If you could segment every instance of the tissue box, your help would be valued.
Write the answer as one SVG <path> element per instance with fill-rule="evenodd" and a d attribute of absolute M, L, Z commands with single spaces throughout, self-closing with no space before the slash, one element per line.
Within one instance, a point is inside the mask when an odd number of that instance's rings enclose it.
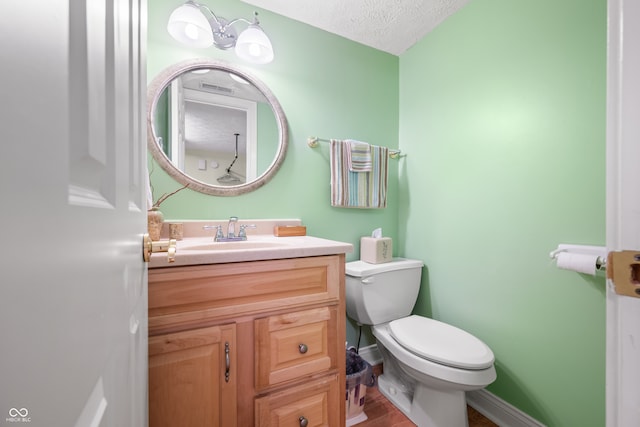
<path fill-rule="evenodd" d="M 375 238 L 371 237 L 362 237 L 360 244 L 360 259 L 366 262 L 376 264 L 388 262 L 392 260 L 392 239 L 388 237 Z"/>

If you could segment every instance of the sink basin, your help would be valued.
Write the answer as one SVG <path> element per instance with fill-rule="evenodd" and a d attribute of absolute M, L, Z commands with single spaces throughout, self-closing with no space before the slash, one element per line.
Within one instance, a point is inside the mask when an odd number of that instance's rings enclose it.
<path fill-rule="evenodd" d="M 265 241 L 256 241 L 246 240 L 244 241 L 214 242 L 189 246 L 182 246 L 178 249 L 182 250 L 205 251 L 222 251 L 237 250 L 260 249 L 276 248 L 281 247 L 288 246 L 285 242 Z"/>
<path fill-rule="evenodd" d="M 275 225 L 271 222 L 261 223 L 257 219 L 258 230 L 248 236 L 248 240 L 215 242 L 211 233 L 204 234 L 202 227 L 211 223 L 197 220 L 192 223 L 185 222 L 185 235 L 183 239 L 176 242 L 175 262 L 167 263 L 167 253 L 153 253 L 149 262 L 149 268 L 157 268 L 199 265 L 204 265 L 293 258 L 319 256 L 351 252 L 354 248 L 351 244 L 323 239 L 311 236 L 300 236 L 278 237 L 271 234 Z"/>
<path fill-rule="evenodd" d="M 167 263 L 167 253 L 152 253 L 148 268 L 159 268 L 246 262 L 319 256 L 350 253 L 353 249 L 353 245 L 347 243 L 328 240 L 307 235 L 303 236 L 275 236 L 274 231 L 276 226 L 300 226 L 301 221 L 296 219 L 253 219 L 243 221 L 247 224 L 255 224 L 256 228 L 249 231 L 246 241 L 232 241 L 214 242 L 214 233 L 209 230 L 205 231 L 204 226 L 226 226 L 228 220 L 194 221 L 186 220 L 183 224 L 183 239 L 176 241 L 175 261 Z"/>

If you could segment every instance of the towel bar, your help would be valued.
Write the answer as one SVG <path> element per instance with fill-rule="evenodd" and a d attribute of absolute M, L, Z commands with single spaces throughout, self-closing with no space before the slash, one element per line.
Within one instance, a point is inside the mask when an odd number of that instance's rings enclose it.
<path fill-rule="evenodd" d="M 310 136 L 312 137 L 308 137 L 307 142 L 308 146 L 315 149 L 320 141 L 325 142 L 330 142 L 330 140 L 316 137 L 314 136 Z M 401 153 L 401 150 L 389 149 L 389 158 L 395 159 L 399 157 Z"/>

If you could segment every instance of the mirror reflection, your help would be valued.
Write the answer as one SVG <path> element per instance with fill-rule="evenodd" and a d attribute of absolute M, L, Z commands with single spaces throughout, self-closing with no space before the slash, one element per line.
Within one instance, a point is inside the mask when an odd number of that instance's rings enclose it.
<path fill-rule="evenodd" d="M 276 154 L 278 145 L 278 131 L 275 117 L 265 96 L 254 86 L 236 74 L 209 68 L 199 68 L 182 74 L 171 81 L 161 94 L 156 109 L 154 120 L 154 131 L 162 150 L 177 168 L 187 175 L 208 184 L 224 186 L 242 184 L 253 180 L 267 169 Z"/>
<path fill-rule="evenodd" d="M 150 109 L 149 117 L 150 133 L 149 148 L 155 159 L 168 173 L 181 183 L 189 183 L 191 188 L 208 194 L 223 195 L 241 194 L 261 186 L 277 171 L 284 157 L 287 143 L 286 120 L 279 104 L 268 88 L 254 78 L 228 65 L 209 60 L 193 60 L 181 65 L 170 67 L 151 84 L 149 89 Z"/>

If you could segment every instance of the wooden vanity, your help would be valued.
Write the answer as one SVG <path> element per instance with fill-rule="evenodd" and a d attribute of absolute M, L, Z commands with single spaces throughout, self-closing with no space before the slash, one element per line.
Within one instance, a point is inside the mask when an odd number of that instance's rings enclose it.
<path fill-rule="evenodd" d="M 320 251 L 296 251 L 311 253 L 326 252 L 319 255 L 263 260 L 187 265 L 149 269 L 149 426 L 154 427 L 169 426 L 173 427 L 324 426 L 345 426 L 345 321 L 344 280 L 345 252 L 350 252 L 351 245 L 343 244 L 342 249 L 331 248 Z"/>

